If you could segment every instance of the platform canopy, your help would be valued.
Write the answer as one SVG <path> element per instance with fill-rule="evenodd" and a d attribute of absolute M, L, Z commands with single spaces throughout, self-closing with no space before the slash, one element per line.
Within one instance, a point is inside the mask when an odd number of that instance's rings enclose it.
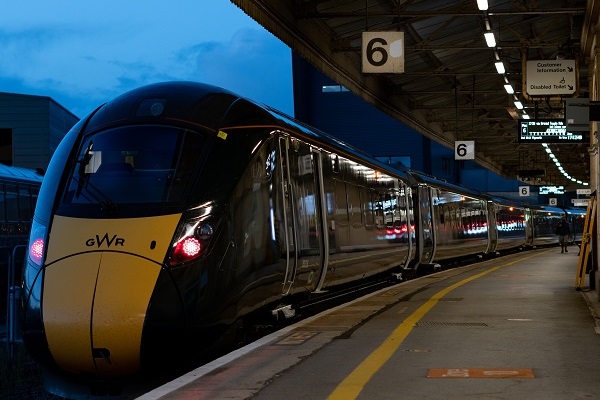
<path fill-rule="evenodd" d="M 519 138 L 519 122 L 525 112 L 531 119 L 565 119 L 565 99 L 589 98 L 588 69 L 585 58 L 592 41 L 581 36 L 585 25 L 598 20 L 596 2 L 583 0 L 545 0 L 541 1 L 489 0 L 487 10 L 480 9 L 476 0 L 231 0 L 236 5 L 322 72 L 358 96 L 428 137 L 455 151 L 456 142 L 475 141 L 475 162 L 508 178 L 517 178 L 531 171 L 544 171 L 543 176 L 529 178 L 535 183 L 577 186 L 576 179 L 587 183 L 590 178 L 589 129 L 582 133 L 584 140 L 548 144 L 549 153 L 541 143 L 521 142 Z M 365 56 L 371 67 L 386 63 L 403 56 L 403 71 L 364 71 Z M 401 41 L 377 40 L 377 33 L 403 32 Z M 561 172 L 550 154 L 554 155 L 571 179 Z M 375 38 L 363 39 L 363 32 L 375 33 Z M 486 42 L 485 33 L 494 37 L 495 44 Z M 515 92 L 508 94 L 504 85 L 510 85 Z M 532 69 L 527 77 L 527 65 Z"/>

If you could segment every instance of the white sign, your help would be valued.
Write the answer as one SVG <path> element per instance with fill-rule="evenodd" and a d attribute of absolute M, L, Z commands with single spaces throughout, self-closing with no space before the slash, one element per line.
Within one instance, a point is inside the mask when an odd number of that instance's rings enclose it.
<path fill-rule="evenodd" d="M 557 204 L 557 198 L 549 198 L 549 205 L 552 206 L 556 206 Z"/>
<path fill-rule="evenodd" d="M 577 91 L 576 72 L 576 65 L 575 60 L 536 60 L 534 61 L 527 61 L 526 83 L 526 93 L 531 96 L 568 95 L 572 95 Z"/>
<path fill-rule="evenodd" d="M 404 49 L 404 32 L 391 31 L 389 32 L 362 32 L 362 73 L 403 73 L 405 60 Z"/>
<path fill-rule="evenodd" d="M 588 204 L 588 200 L 590 199 L 572 199 L 571 202 L 572 202 L 574 206 L 587 206 Z"/>
<path fill-rule="evenodd" d="M 577 195 L 591 195 L 591 189 L 577 189 L 576 192 Z"/>
<path fill-rule="evenodd" d="M 530 187 L 528 186 L 519 186 L 519 194 L 521 197 L 525 197 L 529 196 L 530 192 Z"/>
<path fill-rule="evenodd" d="M 475 157 L 475 150 L 474 152 L 475 142 L 473 141 L 455 141 L 455 160 L 473 160 Z"/>

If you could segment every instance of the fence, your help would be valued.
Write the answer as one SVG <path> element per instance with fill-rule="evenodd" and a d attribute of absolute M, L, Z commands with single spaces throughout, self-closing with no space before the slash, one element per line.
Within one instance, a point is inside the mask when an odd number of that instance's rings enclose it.
<path fill-rule="evenodd" d="M 19 317 L 20 303 L 22 272 L 26 254 L 26 246 L 22 245 L 18 245 L 13 247 L 0 247 L 0 341 L 7 342 L 9 358 L 12 360 L 14 344 L 22 342 L 20 327 L 20 321 Z"/>

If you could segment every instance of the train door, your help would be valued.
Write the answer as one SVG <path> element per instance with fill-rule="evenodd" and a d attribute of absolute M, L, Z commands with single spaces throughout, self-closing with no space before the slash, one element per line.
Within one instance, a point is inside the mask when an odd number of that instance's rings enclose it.
<path fill-rule="evenodd" d="M 408 267 L 409 263 L 414 260 L 415 256 L 416 243 L 415 242 L 415 224 L 413 202 L 412 190 L 408 185 L 402 184 L 405 196 L 407 221 L 407 233 L 409 248 L 407 259 L 405 267 Z"/>
<path fill-rule="evenodd" d="M 525 221 L 525 246 L 532 246 L 533 244 L 534 238 L 536 234 L 534 224 L 535 226 L 536 214 L 535 210 L 529 209 L 524 209 Z"/>
<path fill-rule="evenodd" d="M 278 152 L 280 156 L 278 166 L 280 173 L 280 178 L 278 184 L 280 187 L 280 194 L 276 210 L 278 207 L 278 223 L 280 234 L 278 240 L 280 250 L 283 256 L 285 267 L 284 281 L 282 288 L 283 294 L 288 293 L 294 283 L 298 262 L 297 242 L 298 242 L 296 226 L 297 226 L 296 201 L 291 189 L 290 166 L 290 161 L 288 155 L 289 137 L 285 136 L 281 136 L 278 140 Z"/>
<path fill-rule="evenodd" d="M 417 187 L 418 195 L 418 203 L 417 226 L 418 224 L 417 232 L 420 228 L 419 240 L 417 240 L 417 251 L 419 262 L 423 264 L 429 264 L 433 259 L 435 251 L 435 247 L 433 212 L 433 205 L 431 189 L 424 185 L 420 185 Z"/>
<path fill-rule="evenodd" d="M 488 201 L 486 209 L 487 219 L 488 247 L 485 253 L 491 253 L 495 252 L 497 247 L 498 241 L 497 216 L 497 206 L 493 201 Z"/>
<path fill-rule="evenodd" d="M 321 160 L 321 154 L 309 145 L 293 138 L 286 137 L 281 139 L 282 157 L 282 163 L 286 165 L 287 185 L 286 207 L 293 217 L 291 229 L 293 233 L 287 238 L 294 241 L 294 252 L 289 261 L 286 277 L 286 283 L 290 284 L 296 280 L 296 285 L 304 285 L 305 289 L 312 291 L 319 291 L 324 283 L 328 260 L 328 240 L 325 215 L 325 206 Z"/>

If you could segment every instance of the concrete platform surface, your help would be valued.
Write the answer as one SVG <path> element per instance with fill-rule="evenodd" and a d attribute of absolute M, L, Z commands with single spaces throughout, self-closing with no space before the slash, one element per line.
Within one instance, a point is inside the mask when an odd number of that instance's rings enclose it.
<path fill-rule="evenodd" d="M 576 289 L 577 251 L 561 254 L 559 247 L 524 252 L 438 273 L 396 285 L 286 328 L 187 374 L 138 398 L 141 399 L 244 399 L 263 400 L 286 399 L 497 399 L 600 399 L 600 337 L 598 333 L 600 309 L 597 293 Z"/>

